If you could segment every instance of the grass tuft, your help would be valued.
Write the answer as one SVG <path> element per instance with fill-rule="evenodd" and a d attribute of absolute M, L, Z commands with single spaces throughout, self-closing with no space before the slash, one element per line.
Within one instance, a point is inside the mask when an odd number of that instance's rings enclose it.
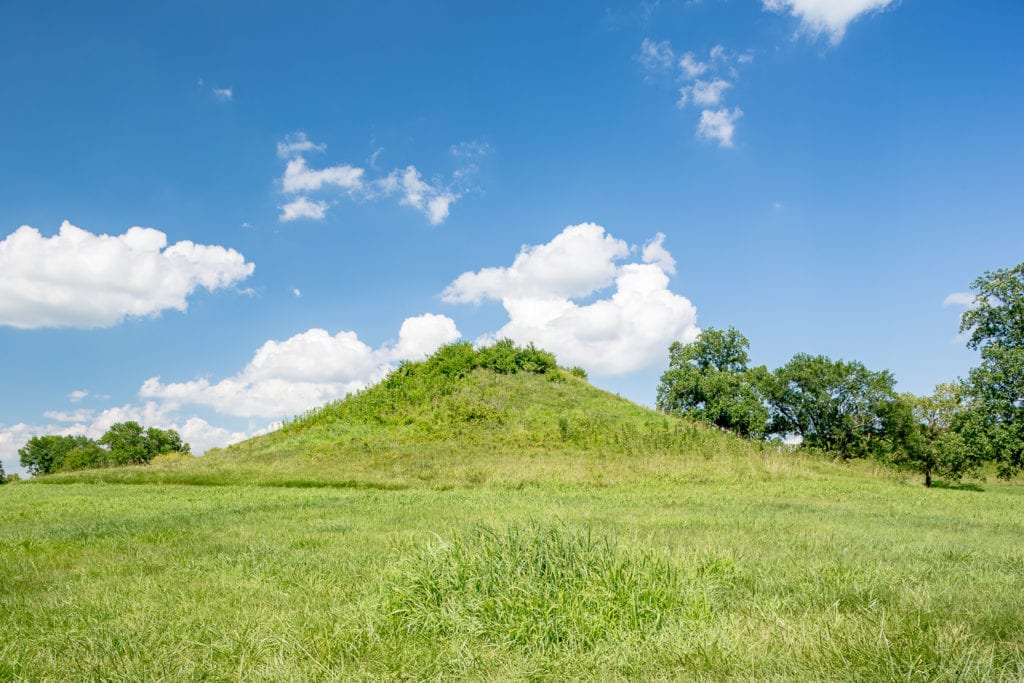
<path fill-rule="evenodd" d="M 591 651 L 607 639 L 619 640 L 655 631 L 685 605 L 685 592 L 678 572 L 666 558 L 649 551 L 627 551 L 609 534 L 557 525 L 511 525 L 500 531 L 479 525 L 446 541 L 439 540 L 408 552 L 397 564 L 385 588 L 383 604 L 393 631 L 427 638 L 468 639 L 498 646 L 545 652 Z"/>

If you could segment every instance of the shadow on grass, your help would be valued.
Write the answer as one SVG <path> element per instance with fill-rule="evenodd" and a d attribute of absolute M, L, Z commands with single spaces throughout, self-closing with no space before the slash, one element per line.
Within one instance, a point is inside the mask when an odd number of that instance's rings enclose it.
<path fill-rule="evenodd" d="M 934 480 L 932 486 L 933 488 L 953 490 L 957 490 L 978 492 L 982 492 L 985 490 L 980 484 L 971 482 L 950 482 L 939 480 Z"/>

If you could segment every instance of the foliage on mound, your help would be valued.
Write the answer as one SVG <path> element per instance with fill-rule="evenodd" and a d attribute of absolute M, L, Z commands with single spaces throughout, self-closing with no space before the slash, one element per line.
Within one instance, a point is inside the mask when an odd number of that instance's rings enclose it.
<path fill-rule="evenodd" d="M 501 532 L 481 525 L 443 541 L 418 548 L 403 556 L 392 571 L 384 591 L 383 606 L 393 630 L 426 638 L 465 639 L 534 650 L 586 651 L 595 648 L 606 638 L 638 635 L 656 630 L 683 606 L 685 593 L 679 574 L 667 558 L 648 552 L 627 552 L 610 536 L 560 525 L 510 526 Z"/>
<path fill-rule="evenodd" d="M 450 443 L 460 448 L 491 447 L 518 449 L 624 452 L 635 453 L 686 449 L 705 439 L 707 431 L 687 421 L 670 418 L 593 387 L 585 379 L 585 372 L 558 368 L 554 355 L 531 346 L 522 348 L 507 340 L 476 350 L 469 343 L 457 343 L 444 346 L 423 362 L 405 362 L 380 383 L 337 402 L 329 403 L 283 425 L 278 432 L 233 447 L 228 450 L 273 450 L 295 444 L 314 449 L 331 448 L 335 452 L 368 452 L 402 446 Z"/>

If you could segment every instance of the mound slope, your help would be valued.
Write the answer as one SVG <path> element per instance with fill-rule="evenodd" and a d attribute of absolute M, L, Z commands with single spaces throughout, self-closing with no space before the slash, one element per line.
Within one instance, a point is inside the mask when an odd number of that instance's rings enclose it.
<path fill-rule="evenodd" d="M 592 386 L 582 372 L 558 367 L 552 354 L 501 342 L 479 351 L 464 343 L 445 346 L 425 361 L 403 364 L 383 381 L 363 391 L 313 410 L 287 423 L 278 430 L 186 462 L 157 463 L 149 467 L 76 473 L 68 478 L 203 483 L 239 483 L 391 487 L 476 485 L 486 482 L 525 483 L 543 481 L 611 483 L 640 470 L 675 471 L 682 461 L 728 454 L 747 456 L 764 451 L 764 447 L 683 419 L 667 416 Z"/>

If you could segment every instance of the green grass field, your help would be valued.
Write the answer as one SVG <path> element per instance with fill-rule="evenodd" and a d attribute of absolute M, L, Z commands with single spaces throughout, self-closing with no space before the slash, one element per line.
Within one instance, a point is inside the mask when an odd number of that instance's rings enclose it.
<path fill-rule="evenodd" d="M 311 680 L 450 679 L 1024 681 L 1024 486 L 990 482 L 974 487 L 925 489 L 916 479 L 862 463 L 845 465 L 742 440 L 636 407 L 572 377 L 505 376 L 479 371 L 433 395 L 413 382 L 375 388 L 298 420 L 279 432 L 200 458 L 133 468 L 76 472 L 0 487 L 0 680 Z"/>

